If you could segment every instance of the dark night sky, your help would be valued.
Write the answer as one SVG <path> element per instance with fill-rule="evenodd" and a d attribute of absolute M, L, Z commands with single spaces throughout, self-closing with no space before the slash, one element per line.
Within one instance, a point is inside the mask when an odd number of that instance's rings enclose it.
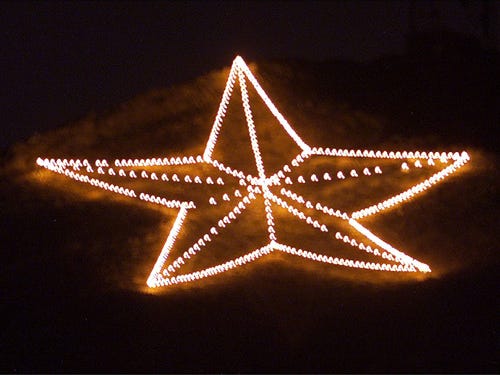
<path fill-rule="evenodd" d="M 33 134 L 75 120 L 92 110 L 100 111 L 151 88 L 162 87 L 194 78 L 213 69 L 229 65 L 236 54 L 240 54 L 246 59 L 298 58 L 311 60 L 344 59 L 367 61 L 383 55 L 404 53 L 405 34 L 408 29 L 408 1 L 265 2 L 156 2 L 4 2 L 0 4 L 1 107 L 2 129 L 0 149 Z M 438 3 L 442 22 L 451 28 L 478 34 L 478 8 L 471 7 L 467 13 L 459 0 Z M 419 6 L 424 15 L 431 7 L 423 1 Z"/>

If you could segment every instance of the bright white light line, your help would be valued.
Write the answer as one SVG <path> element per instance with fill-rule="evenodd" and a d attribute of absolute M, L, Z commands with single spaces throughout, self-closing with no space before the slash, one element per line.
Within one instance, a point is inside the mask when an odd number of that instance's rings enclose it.
<path fill-rule="evenodd" d="M 297 134 L 271 101 L 239 55 L 233 62 L 220 104 L 203 155 L 139 159 L 115 159 L 114 165 L 118 170 L 114 170 L 105 159 L 98 160 L 92 165 L 85 159 L 37 159 L 37 164 L 51 171 L 105 190 L 178 210 L 176 218 L 158 258 L 147 280 L 148 287 L 167 286 L 206 278 L 249 263 L 276 250 L 315 261 L 340 266 L 370 270 L 397 272 L 431 272 L 429 266 L 405 254 L 384 241 L 360 224 L 358 220 L 398 205 L 418 195 L 457 171 L 471 159 L 466 152 L 388 151 L 341 149 L 308 146 Z M 435 160 L 439 159 L 443 163 L 454 162 L 418 184 L 381 202 L 348 214 L 319 202 L 309 202 L 289 188 L 294 183 L 288 175 L 312 156 L 402 160 L 401 171 L 407 173 L 411 170 L 410 165 L 419 168 L 423 167 L 422 161 L 427 160 L 428 167 L 435 167 Z M 246 189 L 247 193 L 242 195 L 238 189 L 234 189 L 231 196 L 226 192 L 206 200 L 212 205 L 238 198 L 227 213 L 221 217 L 185 251 L 173 261 L 167 262 L 190 209 L 197 209 L 194 202 L 168 199 L 106 182 L 99 178 L 91 178 L 87 174 L 105 174 L 124 179 L 147 179 L 161 183 L 214 184 L 224 186 L 224 180 L 219 176 L 200 177 L 196 175 L 154 172 L 148 173 L 145 168 L 154 167 L 193 165 L 205 163 L 228 175 L 239 180 L 240 189 Z M 333 233 L 332 228 L 306 214 L 271 191 L 271 187 L 284 185 L 288 187 L 279 189 L 279 194 L 305 207 L 346 222 L 362 236 L 385 251 L 381 251 L 338 232 L 330 237 L 367 253 L 386 259 L 396 264 L 361 261 L 330 256 L 303 249 L 298 249 L 278 242 L 275 225 L 272 204 L 280 206 L 294 216 L 320 231 Z M 199 271 L 176 275 L 192 257 L 198 255 L 209 242 L 235 220 L 260 194 L 263 198 L 269 243 L 234 259 Z M 229 104 L 236 81 L 240 85 L 243 107 L 250 137 L 252 149 L 259 177 L 232 168 L 211 157 Z M 302 151 L 275 173 L 267 177 L 261 155 L 246 83 L 247 78 L 271 112 Z M 345 170 L 322 175 L 298 176 L 296 183 L 302 184 L 323 181 L 334 182 L 348 178 L 375 177 L 383 172 L 379 166 L 368 168 Z M 85 169 L 86 174 L 80 173 L 80 169 Z M 138 168 L 144 168 L 140 170 L 122 168 Z"/>
<path fill-rule="evenodd" d="M 177 236 L 180 231 L 183 222 L 187 214 L 188 210 L 187 205 L 182 205 L 178 213 L 177 217 L 175 221 L 159 256 L 147 281 L 148 286 L 149 285 L 154 283 L 153 278 L 162 271 L 163 267 L 174 244 Z"/>

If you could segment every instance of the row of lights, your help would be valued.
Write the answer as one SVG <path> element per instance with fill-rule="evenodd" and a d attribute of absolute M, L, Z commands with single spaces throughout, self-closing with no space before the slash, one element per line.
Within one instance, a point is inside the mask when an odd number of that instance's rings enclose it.
<path fill-rule="evenodd" d="M 245 174 L 245 173 L 224 165 L 224 164 L 216 160 L 210 160 L 209 164 L 223 172 L 234 177 L 244 181 L 246 179 L 249 181 L 255 178 L 249 174 Z"/>
<path fill-rule="evenodd" d="M 272 213 L 272 209 L 270 199 L 269 199 L 271 195 L 268 188 L 266 187 L 263 189 L 265 190 L 264 194 L 265 200 L 264 200 L 266 216 L 266 220 L 268 227 L 268 232 L 270 241 L 276 241 L 276 233 L 274 225 L 275 225 L 274 221 L 274 217 Z"/>
<path fill-rule="evenodd" d="M 114 164 L 117 167 L 139 167 L 160 166 L 181 165 L 185 165 L 199 163 L 204 161 L 201 155 L 196 156 L 185 156 L 181 157 L 159 158 L 133 159 L 115 159 Z M 92 164 L 86 159 L 50 159 L 51 163 L 53 163 L 63 167 L 88 167 Z M 94 163 L 94 167 L 111 167 L 106 159 L 96 159 Z"/>
<path fill-rule="evenodd" d="M 271 200 L 275 203 L 279 205 L 293 215 L 304 221 L 308 224 L 315 228 L 320 230 L 323 232 L 328 232 L 327 227 L 323 224 L 319 223 L 318 221 L 307 215 L 302 211 L 273 194 L 270 194 L 269 196 Z"/>
<path fill-rule="evenodd" d="M 353 247 L 355 247 L 367 253 L 372 254 L 376 256 L 379 256 L 390 261 L 396 261 L 403 264 L 409 264 L 404 262 L 404 260 L 397 258 L 395 258 L 392 254 L 385 251 L 381 251 L 377 248 L 373 248 L 369 245 L 365 245 L 363 242 L 359 242 L 355 239 L 348 236 L 339 232 L 336 232 L 335 239 L 339 240 Z"/>
<path fill-rule="evenodd" d="M 117 167 L 138 167 L 161 166 L 174 166 L 194 164 L 198 163 L 203 162 L 203 157 L 199 155 L 197 156 L 171 157 L 169 158 L 157 158 L 135 159 L 115 159 L 114 164 Z M 106 162 L 106 165 L 98 165 L 99 159 L 96 163 L 96 166 L 108 166 L 105 159 L 99 163 Z"/>
<path fill-rule="evenodd" d="M 439 159 L 441 162 L 446 163 L 448 159 L 457 160 L 462 156 L 457 152 L 445 152 L 405 151 L 390 151 L 349 149 L 323 148 L 321 147 L 317 148 L 315 147 L 311 149 L 311 154 L 318 155 L 335 156 L 359 158 L 366 158 L 391 159 Z"/>
<path fill-rule="evenodd" d="M 331 175 L 326 171 L 322 176 L 322 181 L 331 181 L 332 179 Z M 347 178 L 343 172 L 343 171 L 338 171 L 336 175 L 337 179 L 342 180 Z M 320 180 L 317 175 L 313 173 L 308 180 L 312 182 L 319 182 Z M 360 177 L 355 169 L 351 169 L 351 170 L 348 176 L 355 178 Z M 302 184 L 306 183 L 306 179 L 301 175 L 297 177 L 297 182 Z M 368 176 L 372 175 L 368 168 L 363 168 L 363 175 Z M 378 166 L 374 168 L 374 173 L 378 174 L 382 174 L 382 169 Z M 285 184 L 294 184 L 290 177 L 285 177 Z"/>
<path fill-rule="evenodd" d="M 221 199 L 224 201 L 230 201 L 231 199 L 231 198 L 228 193 L 223 193 Z M 218 203 L 216 199 L 213 196 L 209 198 L 209 204 L 213 205 L 217 205 Z M 241 193 L 237 188 L 233 193 L 234 196 L 240 198 L 242 197 Z"/>
<path fill-rule="evenodd" d="M 244 76 L 243 71 L 239 68 L 238 75 L 242 98 L 242 102 L 245 115 L 248 127 L 252 150 L 254 154 L 257 169 L 260 179 L 265 179 L 266 177 L 258 142 L 255 126 L 253 121 L 253 117 L 249 102 L 249 99 Z"/>
<path fill-rule="evenodd" d="M 168 208 L 179 208 L 185 204 L 187 208 L 196 208 L 196 206 L 193 201 L 185 202 L 184 202 L 177 200 L 168 200 L 165 198 L 160 197 L 150 194 L 144 193 L 140 193 L 139 198 L 140 199 L 151 203 L 158 204 L 164 206 Z"/>
<path fill-rule="evenodd" d="M 335 210 L 319 203 L 317 203 L 314 205 L 309 201 L 307 201 L 302 196 L 295 193 L 288 189 L 282 188 L 280 191 L 281 194 L 297 202 L 306 206 L 306 207 L 311 209 L 314 208 L 319 211 L 321 211 L 325 214 L 333 216 L 347 220 L 349 219 L 348 214 L 339 210 Z"/>

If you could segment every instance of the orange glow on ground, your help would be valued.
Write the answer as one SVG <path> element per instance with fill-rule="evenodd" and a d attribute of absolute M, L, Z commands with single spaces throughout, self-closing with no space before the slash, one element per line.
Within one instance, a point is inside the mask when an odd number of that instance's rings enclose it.
<path fill-rule="evenodd" d="M 458 171 L 471 159 L 467 152 L 391 151 L 311 147 L 299 136 L 271 101 L 243 60 L 238 56 L 233 63 L 212 129 L 204 151 L 197 154 L 150 158 L 99 159 L 91 162 L 87 159 L 54 159 L 39 157 L 36 162 L 41 167 L 74 180 L 117 195 L 120 199 L 131 199 L 175 214 L 160 253 L 148 277 L 147 286 L 153 288 L 205 280 L 230 270 L 234 273 L 258 260 L 293 262 L 302 266 L 311 261 L 318 263 L 311 267 L 336 266 L 348 278 L 369 280 L 376 270 L 391 276 L 375 276 L 376 280 L 421 279 L 432 270 L 427 264 L 405 253 L 379 236 L 361 221 L 395 209 L 403 203 L 413 200 Z M 248 159 L 247 166 L 252 168 L 252 173 L 217 159 L 225 152 L 239 153 L 238 140 L 233 138 L 235 149 L 219 151 L 216 147 L 224 122 L 235 85 L 239 86 L 241 102 L 252 155 Z M 298 152 L 293 158 L 281 160 L 281 165 L 268 167 L 263 156 L 259 135 L 262 125 L 252 111 L 250 99 L 262 101 L 288 139 Z M 274 161 L 279 153 L 279 143 L 274 143 Z M 46 174 L 39 174 L 40 181 L 48 178 Z"/>

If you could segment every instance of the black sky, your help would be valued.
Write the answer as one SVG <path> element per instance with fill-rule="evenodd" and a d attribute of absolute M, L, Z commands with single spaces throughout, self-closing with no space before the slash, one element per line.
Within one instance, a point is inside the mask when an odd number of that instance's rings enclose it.
<path fill-rule="evenodd" d="M 281 2 L 277 1 L 177 2 L 4 2 L 0 3 L 1 109 L 2 129 L 0 149 L 31 135 L 76 119 L 93 110 L 100 111 L 151 88 L 162 87 L 188 80 L 214 69 L 229 65 L 236 54 L 242 55 L 246 60 L 299 58 L 312 60 L 341 59 L 367 61 L 388 54 L 402 54 L 405 48 L 405 34 L 408 29 L 408 1 L 387 1 Z M 460 1 L 438 2 L 441 19 L 448 27 L 477 34 L 477 8 L 467 13 Z M 428 2 L 420 2 L 419 6 L 424 13 L 431 7 Z"/>

